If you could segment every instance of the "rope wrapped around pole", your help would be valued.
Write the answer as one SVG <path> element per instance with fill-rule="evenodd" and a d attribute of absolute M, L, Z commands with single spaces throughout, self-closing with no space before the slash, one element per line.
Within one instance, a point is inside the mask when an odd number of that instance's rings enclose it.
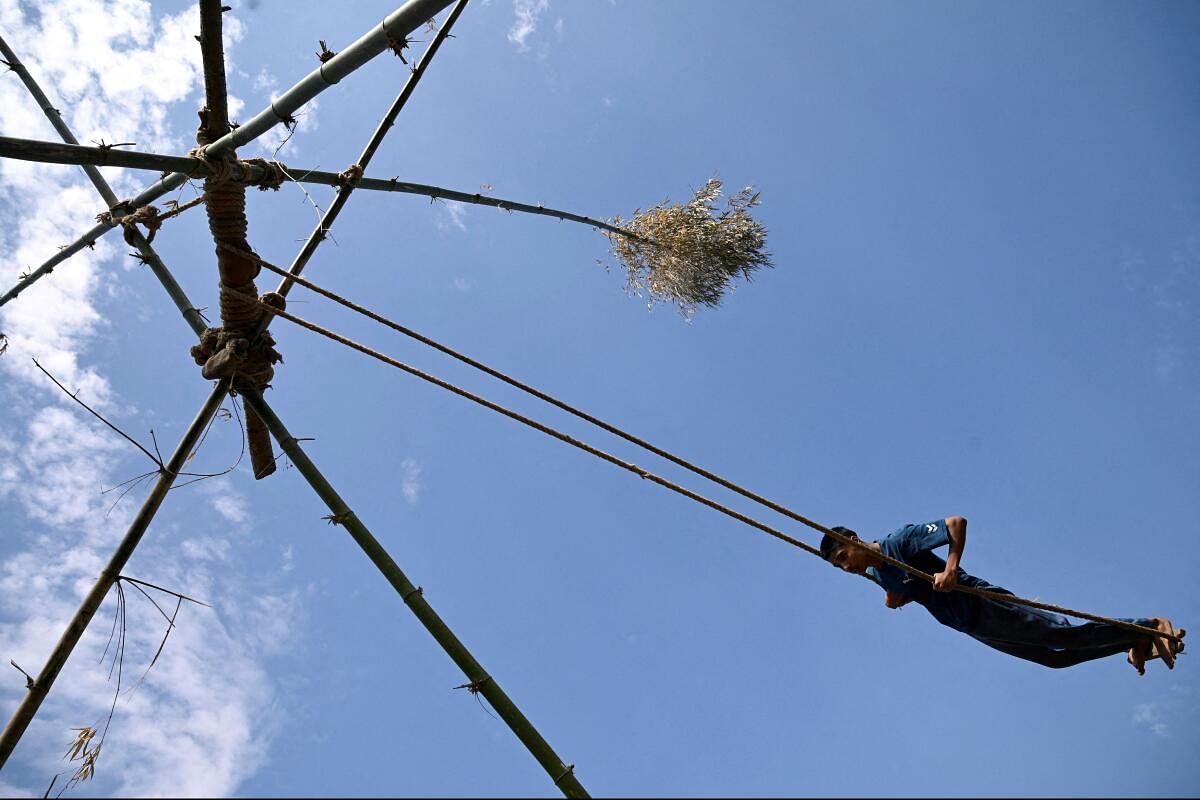
<path fill-rule="evenodd" d="M 213 158 L 207 153 L 208 145 L 229 133 L 222 35 L 221 6 L 219 0 L 200 0 L 201 45 L 206 91 L 206 106 L 199 112 L 200 122 L 197 132 L 198 148 L 191 153 L 211 167 L 214 173 L 205 179 L 204 188 L 210 232 L 215 243 L 218 264 L 221 329 L 207 329 L 191 352 L 206 379 L 231 378 L 235 390 L 247 388 L 266 390 L 273 375 L 273 365 L 283 360 L 267 330 L 257 330 L 264 311 L 257 301 L 258 290 L 254 280 L 260 269 L 255 261 L 242 253 L 253 253 L 248 242 L 248 223 L 245 211 L 245 185 L 234 177 L 240 173 L 233 146 L 219 151 Z M 255 479 L 261 479 L 275 472 L 276 465 L 269 431 L 250 406 L 245 404 L 247 446 Z"/>

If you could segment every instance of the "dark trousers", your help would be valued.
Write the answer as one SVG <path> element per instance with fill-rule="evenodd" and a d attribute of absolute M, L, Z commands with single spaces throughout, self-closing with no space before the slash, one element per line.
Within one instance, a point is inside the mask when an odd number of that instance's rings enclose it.
<path fill-rule="evenodd" d="M 1124 652 L 1144 640 L 1146 636 L 1110 624 L 1090 622 L 1075 624 L 1064 616 L 1043 610 L 981 598 L 979 618 L 974 630 L 969 635 L 988 646 L 1005 653 L 1052 668 L 1062 668 Z M 1153 621 L 1145 618 L 1124 618 L 1120 621 L 1153 628 Z"/>

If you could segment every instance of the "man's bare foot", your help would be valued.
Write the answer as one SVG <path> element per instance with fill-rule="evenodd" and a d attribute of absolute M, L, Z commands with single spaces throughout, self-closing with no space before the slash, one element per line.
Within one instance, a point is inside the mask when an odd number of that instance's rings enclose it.
<path fill-rule="evenodd" d="M 1176 646 L 1172 640 L 1161 637 L 1152 637 L 1153 645 L 1159 656 L 1169 669 L 1174 669 Z M 1165 618 L 1157 618 L 1154 620 L 1156 629 L 1164 633 L 1174 635 L 1175 631 L 1169 620 Z"/>
<path fill-rule="evenodd" d="M 1139 675 L 1145 675 L 1145 663 L 1149 656 L 1152 645 L 1148 636 L 1147 638 L 1137 643 L 1128 651 L 1127 660 L 1137 671 Z"/>

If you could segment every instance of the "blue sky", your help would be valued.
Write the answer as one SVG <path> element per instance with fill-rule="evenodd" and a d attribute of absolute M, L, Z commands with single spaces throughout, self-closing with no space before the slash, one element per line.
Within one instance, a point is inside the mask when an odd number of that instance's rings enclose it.
<path fill-rule="evenodd" d="M 759 188 L 775 266 L 692 320 L 628 294 L 603 238 L 584 226 L 408 197 L 356 192 L 306 276 L 824 523 L 879 537 L 904 524 L 960 514 L 970 519 L 965 569 L 1027 596 L 1112 616 L 1166 615 L 1185 627 L 1197 623 L 1200 347 L 1199 12 L 1190 4 L 745 3 L 476 1 L 469 7 L 367 172 L 608 216 L 687 197 L 711 175 Z M 1119 657 L 1056 672 L 1005 657 L 937 624 L 921 608 L 885 609 L 880 591 L 730 519 L 279 320 L 272 328 L 286 359 L 266 397 L 338 489 L 470 649 L 595 795 L 1194 795 L 1200 788 L 1200 685 L 1189 657 L 1140 677 Z M 460 690 L 460 674 L 291 468 L 255 483 L 245 463 L 228 476 L 173 491 L 127 572 L 211 601 L 214 610 L 187 608 L 146 684 L 119 702 L 91 794 L 557 795 L 510 731 Z M 146 469 L 138 453 L 80 415 L 28 362 L 35 355 L 127 431 L 172 447 L 209 390 L 186 354 L 193 339 L 156 284 L 115 238 L 69 262 L 0 313 L 11 347 L 0 361 L 0 654 L 35 672 L 146 492 L 98 493 Z M 80 140 L 137 141 L 140 150 L 186 152 L 202 95 L 190 4 L 122 2 L 89 18 L 0 0 L 0 30 L 64 109 Z M 234 117 L 248 118 L 313 68 L 320 38 L 339 50 L 394 8 L 362 1 L 331 12 L 260 0 L 226 14 Z M 0 255 L 4 287 L 89 226 L 100 205 L 77 170 L 0 162 Z M 816 543 L 814 534 L 297 289 L 288 308 Z M 107 604 L 0 778 L 0 794 L 42 793 L 76 727 L 104 717 L 113 692 L 99 663 L 113 607 Z M 355 159 L 407 74 L 387 55 L 321 95 L 278 156 L 290 165 L 340 171 Z M 318 218 L 308 196 L 289 184 L 276 194 L 251 193 L 250 242 L 266 259 L 287 264 Z M 215 305 L 212 245 L 199 210 L 167 223 L 154 244 L 198 305 Z M 3 135 L 54 138 L 13 75 L 0 78 Z M 130 601 L 129 667 L 147 664 L 162 634 L 148 605 Z M 235 422 L 220 421 L 197 460 L 208 469 L 229 466 L 241 448 Z M 0 686 L 0 709 L 15 708 L 23 682 L 15 670 Z M 108 171 L 122 195 L 134 195 L 147 176 Z"/>

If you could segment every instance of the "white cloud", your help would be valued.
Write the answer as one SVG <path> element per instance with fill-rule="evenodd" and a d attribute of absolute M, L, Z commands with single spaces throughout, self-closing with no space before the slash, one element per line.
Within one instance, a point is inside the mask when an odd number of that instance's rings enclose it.
<path fill-rule="evenodd" d="M 549 8 L 549 0 L 513 0 L 513 7 L 515 20 L 508 32 L 507 39 L 517 45 L 518 52 L 526 53 L 530 49 L 527 42 L 530 37 L 536 30 L 540 18 Z"/>
<path fill-rule="evenodd" d="M 183 554 L 190 559 L 223 561 L 227 559 L 230 549 L 230 544 L 228 540 L 215 537 L 201 537 L 184 540 L 180 546 Z"/>
<path fill-rule="evenodd" d="M 419 501 L 419 497 L 422 486 L 420 478 L 424 467 L 413 458 L 405 458 L 401 464 L 401 489 L 404 499 L 411 504 L 415 504 Z"/>
<path fill-rule="evenodd" d="M 453 288 L 459 291 L 465 292 L 469 291 L 473 288 L 473 284 L 470 280 L 460 277 L 456 277 L 452 284 Z"/>
<path fill-rule="evenodd" d="M 1170 728 L 1167 722 L 1163 719 L 1162 706 L 1156 703 L 1141 703 L 1134 706 L 1132 720 L 1135 726 L 1144 727 L 1157 737 L 1166 738 L 1170 736 Z"/>
<path fill-rule="evenodd" d="M 95 302 L 121 276 L 116 266 L 126 248 L 112 235 L 67 261 L 0 310 L 0 329 L 9 336 L 9 351 L 0 361 L 0 494 L 4 523 L 0 584 L 0 652 L 35 673 L 130 522 L 138 492 L 110 512 L 114 495 L 98 492 L 130 476 L 130 446 L 87 416 L 32 366 L 32 355 L 97 411 L 118 414 L 123 402 L 110 384 L 96 339 L 109 329 Z M 138 550 L 136 575 L 197 598 L 222 598 L 216 610 L 185 604 L 159 661 L 137 692 L 121 696 L 89 794 L 150 795 L 229 795 L 262 764 L 280 716 L 272 677 L 259 660 L 289 639 L 276 620 L 300 613 L 295 594 L 273 594 L 240 577 L 208 572 L 216 563 L 235 559 L 247 543 L 189 530 L 190 538 L 173 544 L 151 537 Z M 139 149 L 182 153 L 191 143 L 192 131 L 171 128 L 172 105 L 197 97 L 201 79 L 195 6 L 169 17 L 155 12 L 149 0 L 45 0 L 36 4 L 0 0 L 0 30 L 82 140 L 136 141 Z M 9 222 L 0 234 L 0 281 L 7 290 L 22 269 L 36 265 L 92 224 L 103 203 L 77 170 L 0 159 L 0 206 Z M 116 601 L 112 593 L 39 712 L 38 729 L 62 731 L 61 739 L 28 735 L 10 763 L 47 777 L 61 771 L 70 729 L 106 717 L 115 687 L 97 662 L 105 647 Z M 129 612 L 126 687 L 150 661 L 164 633 L 164 620 L 149 602 L 131 587 L 125 592 Z M 18 79 L 9 74 L 0 84 L 5 134 L 44 139 L 58 138 Z M 218 481 L 210 481 L 209 500 L 227 521 L 249 524 L 245 500 Z M 119 196 L 141 187 L 142 175 L 105 170 Z M 0 706 L 12 708 L 23 691 L 18 681 L 0 681 Z M 233 15 L 224 16 L 227 49 L 241 39 L 242 27 Z M 0 795 L 21 792 L 19 787 L 4 783 Z M 170 612 L 174 599 L 155 597 Z"/>
<path fill-rule="evenodd" d="M 225 477 L 205 479 L 200 484 L 209 496 L 212 507 L 222 518 L 233 524 L 241 525 L 247 522 L 250 518 L 245 497 L 233 489 L 230 480 Z"/>
<path fill-rule="evenodd" d="M 437 221 L 437 227 L 440 232 L 444 233 L 453 228 L 464 233 L 467 229 L 465 219 L 468 212 L 468 205 L 462 202 L 453 200 L 446 200 L 441 203 L 442 212 Z"/>

